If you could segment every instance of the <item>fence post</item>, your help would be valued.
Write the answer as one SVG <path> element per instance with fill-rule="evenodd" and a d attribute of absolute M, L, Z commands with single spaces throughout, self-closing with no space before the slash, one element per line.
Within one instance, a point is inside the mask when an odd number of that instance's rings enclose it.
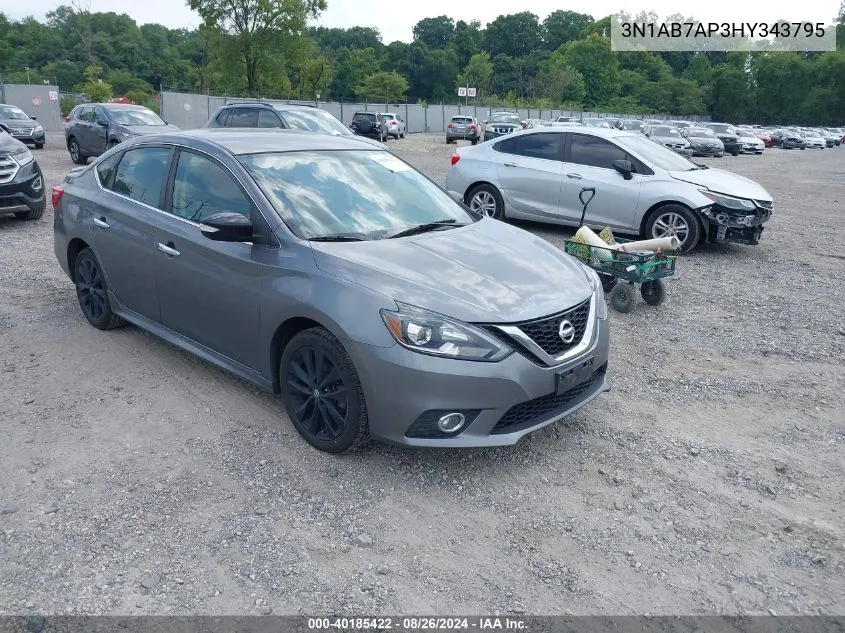
<path fill-rule="evenodd" d="M 424 133 L 428 133 L 429 129 L 428 128 L 428 119 L 427 115 L 428 105 L 426 102 L 426 104 L 423 108 L 424 116 Z"/>
<path fill-rule="evenodd" d="M 408 128 L 407 130 L 409 123 L 409 111 L 407 98 L 406 96 L 405 107 L 405 116 L 406 134 L 409 133 Z"/>
<path fill-rule="evenodd" d="M 344 109 L 344 103 L 343 98 L 341 98 L 340 103 L 340 108 L 341 122 L 345 122 Z"/>
<path fill-rule="evenodd" d="M 445 126 L 445 105 L 441 100 L 442 119 L 441 117 L 442 125 Z M 440 129 L 442 130 L 438 130 L 438 132 L 443 131 L 445 130 Z"/>

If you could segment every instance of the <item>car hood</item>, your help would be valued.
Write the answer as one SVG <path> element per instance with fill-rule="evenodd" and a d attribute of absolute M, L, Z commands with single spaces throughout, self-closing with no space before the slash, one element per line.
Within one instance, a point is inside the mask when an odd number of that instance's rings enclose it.
<path fill-rule="evenodd" d="M 668 173 L 675 179 L 705 187 L 711 191 L 746 199 L 773 201 L 772 196 L 760 185 L 754 181 L 730 172 L 718 169 L 702 169 L 690 171 L 673 171 Z"/>
<path fill-rule="evenodd" d="M 739 137 L 736 135 L 730 133 L 724 132 L 715 132 L 716 136 L 724 140 L 737 140 Z"/>
<path fill-rule="evenodd" d="M 14 138 L 4 131 L 0 130 L 0 155 L 8 155 L 18 153 L 27 148 L 25 144 Z"/>
<path fill-rule="evenodd" d="M 29 128 L 34 127 L 40 124 L 36 120 L 30 119 L 8 119 L 0 118 L 0 122 L 11 128 Z"/>
<path fill-rule="evenodd" d="M 434 232 L 412 237 L 361 242 L 329 243 L 311 242 L 317 265 L 323 271 L 363 286 L 397 300 L 468 322 L 504 323 L 528 320 L 562 311 L 588 298 L 593 293 L 581 264 L 546 241 L 527 232 L 495 220 L 484 219 L 470 226 Z"/>
<path fill-rule="evenodd" d="M 691 137 L 686 137 L 689 141 L 702 144 L 710 144 L 717 145 L 721 143 L 721 141 L 719 138 L 711 137 L 703 137 L 693 136 Z"/>
<path fill-rule="evenodd" d="M 169 124 L 164 126 L 156 125 L 145 126 L 143 125 L 119 125 L 118 128 L 131 134 L 140 136 L 144 135 L 161 134 L 180 131 L 179 127 Z"/>
<path fill-rule="evenodd" d="M 650 136 L 651 139 L 661 143 L 667 143 L 684 144 L 687 142 L 685 138 L 681 137 L 663 136 Z"/>

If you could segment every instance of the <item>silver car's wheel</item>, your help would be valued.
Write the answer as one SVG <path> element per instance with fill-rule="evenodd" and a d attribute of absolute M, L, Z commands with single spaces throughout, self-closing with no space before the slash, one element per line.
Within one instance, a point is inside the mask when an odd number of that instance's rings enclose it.
<path fill-rule="evenodd" d="M 691 211 L 679 205 L 666 205 L 653 213 L 648 220 L 646 227 L 646 235 L 653 238 L 674 237 L 678 239 L 680 249 L 684 252 L 690 251 L 697 245 L 701 232 L 700 224 Z"/>
<path fill-rule="evenodd" d="M 492 185 L 480 185 L 471 191 L 468 197 L 468 205 L 470 209 L 484 216 L 502 220 L 504 217 L 504 205 L 500 194 Z"/>

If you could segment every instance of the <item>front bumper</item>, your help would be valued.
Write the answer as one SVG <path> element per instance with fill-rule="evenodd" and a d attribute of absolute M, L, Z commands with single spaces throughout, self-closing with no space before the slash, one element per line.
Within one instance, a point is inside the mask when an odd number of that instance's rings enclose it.
<path fill-rule="evenodd" d="M 44 144 L 46 141 L 46 135 L 43 130 L 37 134 L 25 132 L 23 133 L 12 130 L 10 134 L 12 137 L 24 143 L 31 144 Z"/>
<path fill-rule="evenodd" d="M 763 225 L 771 218 L 773 210 L 759 207 L 753 212 L 741 211 L 715 205 L 698 210 L 707 221 L 707 236 L 706 241 L 711 243 L 720 242 L 726 242 L 750 245 L 757 245 L 764 229 Z"/>
<path fill-rule="evenodd" d="M 744 144 L 742 148 L 742 153 L 758 153 L 764 151 L 764 145 Z"/>
<path fill-rule="evenodd" d="M 694 156 L 717 156 L 723 154 L 725 150 L 720 146 L 696 146 L 691 148 L 692 154 Z"/>
<path fill-rule="evenodd" d="M 518 351 L 498 363 L 460 361 L 419 354 L 397 345 L 385 348 L 345 341 L 346 346 L 360 376 L 366 398 L 371 436 L 378 440 L 397 444 L 426 447 L 481 447 L 513 445 L 525 435 L 562 419 L 611 388 L 606 376 L 609 347 L 608 320 L 599 319 L 594 332 L 591 345 L 583 354 L 555 367 L 541 366 Z M 466 425 L 459 434 L 443 437 L 419 437 L 419 429 L 427 425 L 435 429 L 437 418 L 451 412 L 462 412 L 466 418 Z M 556 392 L 557 374 L 582 367 L 586 378 L 559 396 Z"/>
<path fill-rule="evenodd" d="M 27 212 L 45 204 L 45 192 L 43 176 L 37 163 L 33 161 L 20 169 L 13 181 L 0 185 L 0 215 Z M 41 187 L 36 187 L 39 183 Z"/>
<path fill-rule="evenodd" d="M 723 140 L 724 151 L 727 153 L 740 152 L 742 151 L 742 143 L 738 142 L 727 141 Z"/>

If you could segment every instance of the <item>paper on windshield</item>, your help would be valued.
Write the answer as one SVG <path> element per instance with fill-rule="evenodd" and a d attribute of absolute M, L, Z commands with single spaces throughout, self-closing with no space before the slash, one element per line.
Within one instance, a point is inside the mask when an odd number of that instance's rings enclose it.
<path fill-rule="evenodd" d="M 371 159 L 390 171 L 395 173 L 398 172 L 410 171 L 411 167 L 391 154 L 386 152 L 373 152 L 371 155 Z"/>

